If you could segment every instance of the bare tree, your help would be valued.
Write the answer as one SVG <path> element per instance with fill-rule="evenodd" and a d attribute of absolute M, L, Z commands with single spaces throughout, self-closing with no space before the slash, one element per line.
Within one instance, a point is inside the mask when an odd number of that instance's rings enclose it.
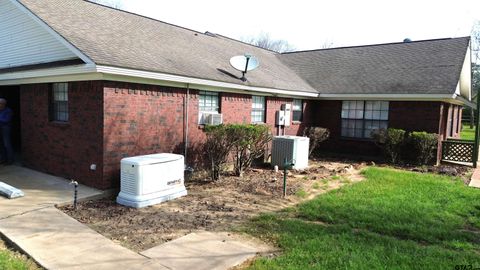
<path fill-rule="evenodd" d="M 332 48 L 334 45 L 334 43 L 332 41 L 326 40 L 324 41 L 322 42 L 324 43 L 321 43 L 319 48 L 322 49 Z"/>
<path fill-rule="evenodd" d="M 471 40 L 472 60 L 473 63 L 480 64 L 480 21 L 476 21 L 472 29 L 471 36 Z"/>
<path fill-rule="evenodd" d="M 261 32 L 258 36 L 242 37 L 241 39 L 242 41 L 259 47 L 277 52 L 281 53 L 286 52 L 294 51 L 295 47 L 287 41 L 285 40 L 278 40 L 272 39 L 268 33 Z"/>
<path fill-rule="evenodd" d="M 118 9 L 121 9 L 123 5 L 122 2 L 122 0 L 88 0 L 91 2 L 97 3 L 108 6 Z"/>

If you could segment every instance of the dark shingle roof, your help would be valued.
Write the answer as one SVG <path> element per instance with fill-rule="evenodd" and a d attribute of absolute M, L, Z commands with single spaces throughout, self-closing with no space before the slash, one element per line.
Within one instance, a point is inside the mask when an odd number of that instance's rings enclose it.
<path fill-rule="evenodd" d="M 279 56 L 282 61 L 294 70 L 312 86 L 322 94 L 454 94 L 469 45 L 469 37 L 447 39 L 429 40 L 405 43 L 397 43 L 350 47 L 326 49 L 300 52 L 286 53 Z"/>
<path fill-rule="evenodd" d="M 219 35 L 215 37 L 145 17 L 80 0 L 20 0 L 20 2 L 67 40 L 85 54 L 97 64 L 151 71 L 254 86 L 311 92 L 316 92 L 313 88 L 277 58 L 276 53 L 233 40 Z M 241 77 L 241 73 L 230 66 L 229 61 L 232 56 L 246 54 L 253 54 L 260 59 L 260 68 L 247 74 L 248 81 L 244 83 L 238 79 L 230 76 L 221 70 Z"/>
<path fill-rule="evenodd" d="M 453 94 L 457 85 L 470 38 L 460 38 L 339 48 L 279 54 L 218 35 L 204 34 L 149 18 L 81 0 L 17 0 L 97 64 L 172 74 L 252 86 L 327 94 Z M 248 81 L 244 82 L 229 75 L 234 74 L 240 77 L 241 73 L 230 66 L 229 59 L 233 56 L 246 53 L 254 54 L 260 61 L 260 67 L 247 75 Z"/>

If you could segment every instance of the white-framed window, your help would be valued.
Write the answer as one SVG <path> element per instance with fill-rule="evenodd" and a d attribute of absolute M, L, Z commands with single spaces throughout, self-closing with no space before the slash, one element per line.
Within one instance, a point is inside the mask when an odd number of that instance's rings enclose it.
<path fill-rule="evenodd" d="M 371 138 L 373 130 L 388 128 L 389 102 L 387 101 L 343 101 L 342 106 L 341 119 L 342 117 L 341 130 L 341 137 L 362 138 Z"/>
<path fill-rule="evenodd" d="M 303 120 L 303 101 L 299 99 L 294 99 L 292 103 L 292 121 L 294 121 L 299 122 Z"/>
<path fill-rule="evenodd" d="M 52 83 L 50 91 L 50 121 L 63 122 L 69 122 L 68 94 L 68 83 Z"/>
<path fill-rule="evenodd" d="M 204 112 L 219 113 L 219 96 L 217 92 L 200 91 L 199 94 L 199 110 L 200 112 Z"/>
<path fill-rule="evenodd" d="M 220 113 L 220 108 L 219 95 L 217 92 L 203 91 L 199 91 L 199 124 L 201 125 L 205 124 L 207 114 L 218 113 Z"/>
<path fill-rule="evenodd" d="M 264 123 L 265 121 L 265 112 L 266 106 L 265 101 L 265 97 L 261 96 L 252 96 L 252 108 L 251 115 L 252 123 Z"/>

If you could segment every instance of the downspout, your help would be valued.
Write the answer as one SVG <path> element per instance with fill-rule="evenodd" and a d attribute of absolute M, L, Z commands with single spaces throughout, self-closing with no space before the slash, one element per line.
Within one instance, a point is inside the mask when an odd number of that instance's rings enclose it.
<path fill-rule="evenodd" d="M 185 116 L 184 118 L 186 122 L 185 125 L 185 129 L 184 148 L 184 157 L 185 165 L 187 165 L 188 146 L 188 141 L 189 123 L 189 85 L 187 82 L 187 85 L 185 107 L 184 113 L 185 111 Z"/>

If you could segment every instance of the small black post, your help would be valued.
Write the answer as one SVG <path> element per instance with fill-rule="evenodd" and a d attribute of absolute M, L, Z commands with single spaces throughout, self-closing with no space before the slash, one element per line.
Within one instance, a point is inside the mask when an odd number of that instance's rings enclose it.
<path fill-rule="evenodd" d="M 74 207 L 74 210 L 77 210 L 77 205 L 78 189 L 78 185 L 79 185 L 77 181 L 73 180 L 71 180 L 71 184 L 75 185 L 74 186 L 74 199 L 73 203 Z"/>
<path fill-rule="evenodd" d="M 284 160 L 284 174 L 283 193 L 283 197 L 286 197 L 287 195 L 287 173 L 288 175 L 287 169 L 290 169 L 293 165 L 294 167 L 294 160 L 290 161 L 285 157 Z"/>

